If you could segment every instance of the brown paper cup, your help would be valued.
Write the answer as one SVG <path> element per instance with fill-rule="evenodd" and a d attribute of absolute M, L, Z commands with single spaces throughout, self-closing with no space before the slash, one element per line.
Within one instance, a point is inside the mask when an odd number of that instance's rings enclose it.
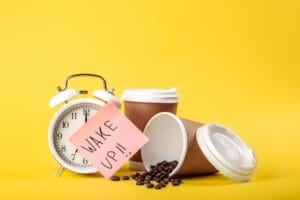
<path fill-rule="evenodd" d="M 136 102 L 124 101 L 124 103 L 125 115 L 142 131 L 143 131 L 146 125 L 151 118 L 156 114 L 160 112 L 170 112 L 176 114 L 177 110 L 177 103 L 150 103 Z"/>
<path fill-rule="evenodd" d="M 149 171 L 151 165 L 155 165 L 163 160 L 170 161 L 177 160 L 179 165 L 171 172 L 170 176 L 177 175 L 186 175 L 209 174 L 219 171 L 226 176 L 234 181 L 240 182 L 244 182 L 249 180 L 256 166 L 257 160 L 253 150 L 247 146 L 245 142 L 232 130 L 222 125 L 214 123 L 203 124 L 178 117 L 171 113 L 164 112 L 157 114 L 150 119 L 144 131 L 145 135 L 149 138 L 149 142 L 141 148 L 141 153 L 142 159 L 146 170 Z"/>
<path fill-rule="evenodd" d="M 158 163 L 164 160 L 170 161 L 177 160 L 179 165 L 171 172 L 170 176 L 177 175 L 211 174 L 218 171 L 206 158 L 202 152 L 197 142 L 196 137 L 197 129 L 205 124 L 203 124 L 185 119 L 179 118 L 173 114 L 164 112 L 156 115 L 149 121 L 144 131 L 144 132 L 149 139 L 149 141 L 141 150 L 141 154 L 144 165 L 147 171 L 150 170 L 150 166 Z"/>
<path fill-rule="evenodd" d="M 151 118 L 156 114 L 162 112 L 170 112 L 176 114 L 177 110 L 178 95 L 176 89 L 163 90 L 145 89 L 135 89 L 131 90 L 125 90 L 121 98 L 124 100 L 124 108 L 125 114 L 142 132 L 146 125 Z M 136 170 L 145 170 L 142 162 L 140 150 L 129 160 L 129 168 Z"/>

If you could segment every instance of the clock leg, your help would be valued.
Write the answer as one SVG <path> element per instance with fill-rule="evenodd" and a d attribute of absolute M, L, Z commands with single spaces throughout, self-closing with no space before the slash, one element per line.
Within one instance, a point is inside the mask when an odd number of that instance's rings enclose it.
<path fill-rule="evenodd" d="M 61 165 L 59 169 L 58 168 L 57 176 L 59 176 L 64 172 L 65 168 Z"/>

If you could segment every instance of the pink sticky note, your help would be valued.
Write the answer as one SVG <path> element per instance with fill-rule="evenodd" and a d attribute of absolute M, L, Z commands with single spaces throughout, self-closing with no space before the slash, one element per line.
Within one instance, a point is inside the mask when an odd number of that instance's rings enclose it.
<path fill-rule="evenodd" d="M 132 156 L 148 141 L 148 138 L 112 103 L 108 103 L 97 112 L 91 119 L 69 138 L 70 142 L 78 149 L 80 154 L 86 158 L 104 177 L 108 179 Z"/>

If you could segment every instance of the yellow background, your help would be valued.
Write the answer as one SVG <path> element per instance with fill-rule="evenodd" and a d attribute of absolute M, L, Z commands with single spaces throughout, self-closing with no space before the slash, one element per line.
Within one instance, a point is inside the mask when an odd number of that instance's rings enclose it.
<path fill-rule="evenodd" d="M 155 199 L 187 198 L 202 199 L 300 199 L 299 151 L 300 99 L 300 25 L 300 4 L 298 0 L 266 1 L 260 0 L 238 1 L 73 1 L 22 1 L 0 0 L 0 90 L 1 94 L 0 129 L 0 199 L 55 199 L 102 199 L 106 198 Z M 220 175 L 189 178 L 182 187 L 169 187 L 160 191 L 135 186 L 133 181 L 127 182 L 110 182 L 97 175 L 83 176 L 67 172 L 61 177 L 55 177 L 58 165 L 49 151 L 47 140 L 47 128 L 56 109 L 48 108 L 48 103 L 51 97 L 56 94 L 55 86 L 62 85 L 67 75 L 80 72 L 90 72 L 100 74 L 107 78 L 109 86 L 114 86 L 119 98 L 124 88 L 141 87 L 165 88 L 177 86 L 181 100 L 178 112 L 180 116 L 203 122 L 216 122 L 224 124 L 235 130 L 256 151 L 258 158 L 258 165 L 251 181 L 243 184 L 234 183 Z M 95 80 L 80 79 L 71 83 L 72 87 L 95 89 L 99 83 Z M 122 175 L 131 173 L 125 165 L 118 174 Z"/>

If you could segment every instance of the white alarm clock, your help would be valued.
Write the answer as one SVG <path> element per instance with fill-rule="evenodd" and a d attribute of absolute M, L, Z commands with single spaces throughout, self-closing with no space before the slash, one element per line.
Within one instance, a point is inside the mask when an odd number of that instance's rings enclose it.
<path fill-rule="evenodd" d="M 58 86 L 58 94 L 50 100 L 50 107 L 52 108 L 63 103 L 65 103 L 55 114 L 50 124 L 48 132 L 48 140 L 51 151 L 55 158 L 61 166 L 58 171 L 58 176 L 63 172 L 65 168 L 77 173 L 86 174 L 95 173 L 96 169 L 88 162 L 88 160 L 81 156 L 78 151 L 69 141 L 69 137 L 79 129 L 83 125 L 103 106 L 108 102 L 113 102 L 117 107 L 121 107 L 120 103 L 113 93 L 113 89 L 108 92 L 106 81 L 102 76 L 94 74 L 75 74 L 67 77 L 63 90 Z M 74 100 L 70 102 L 68 101 L 81 94 L 87 94 L 88 90 L 82 90 L 78 91 L 75 89 L 67 89 L 68 85 L 68 81 L 72 78 L 82 76 L 95 77 L 101 79 L 103 83 L 104 90 L 97 90 L 92 93 L 95 98 L 82 98 Z"/>

